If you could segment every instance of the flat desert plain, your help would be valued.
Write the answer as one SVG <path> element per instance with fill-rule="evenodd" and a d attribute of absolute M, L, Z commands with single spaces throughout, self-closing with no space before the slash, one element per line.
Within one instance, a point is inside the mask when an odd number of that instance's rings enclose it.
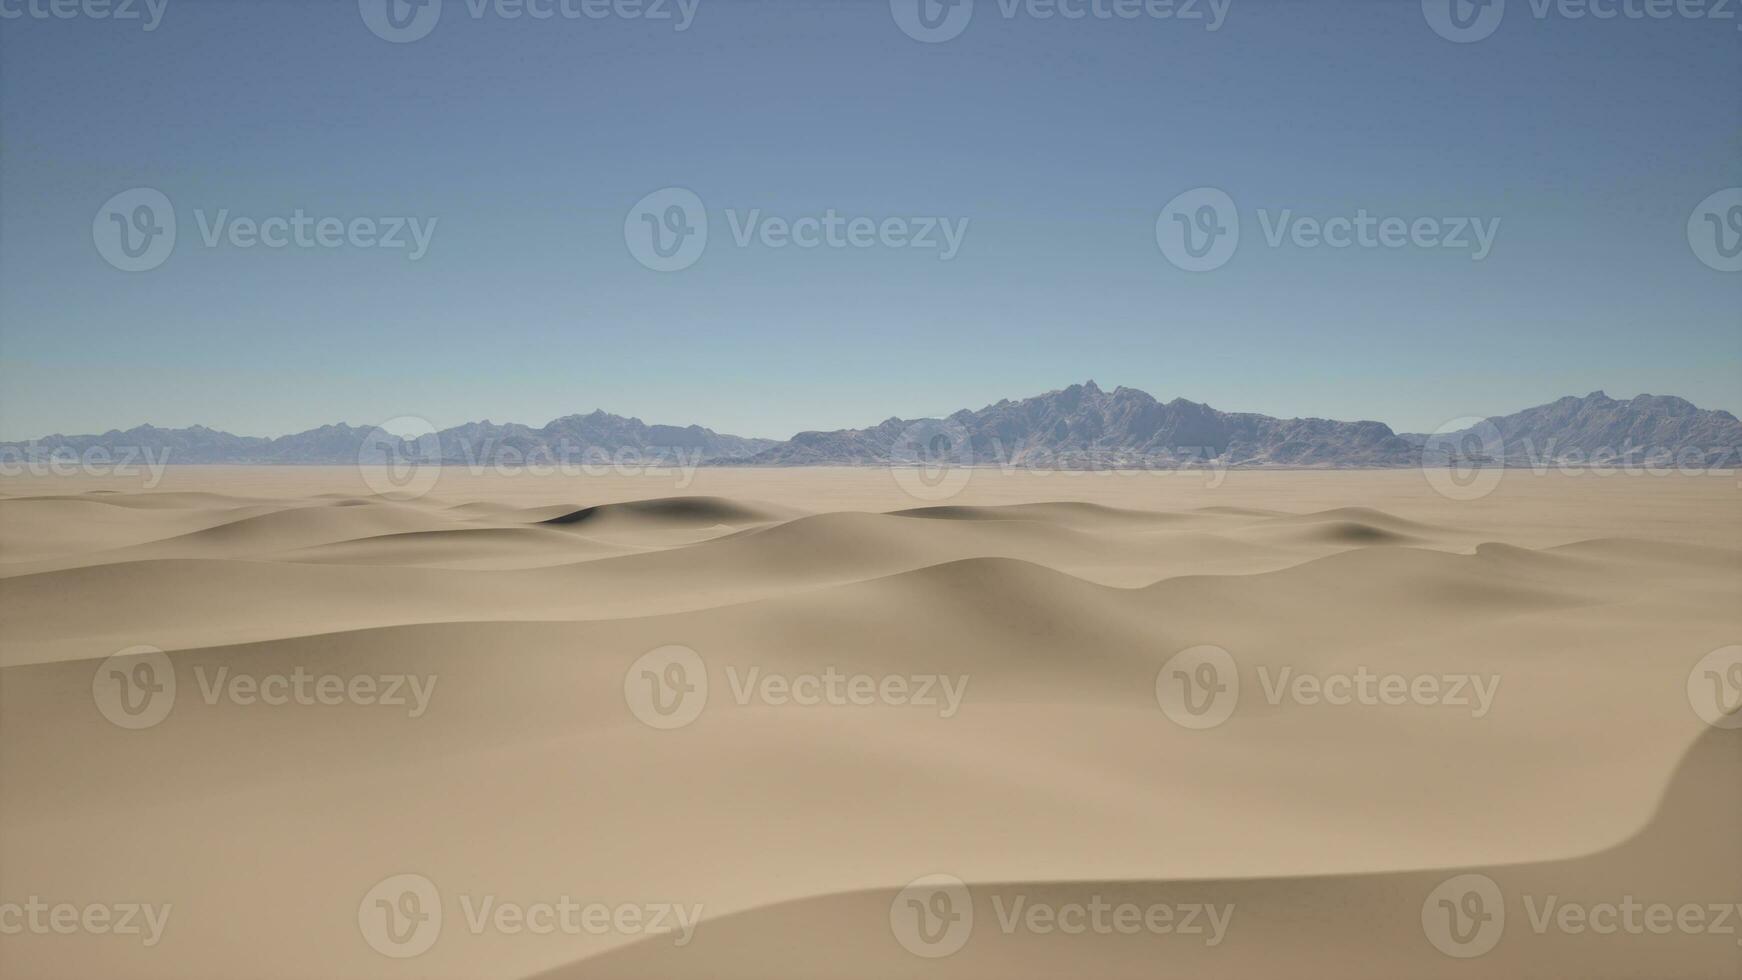
<path fill-rule="evenodd" d="M 1112 977 L 1717 978 L 1742 976 L 1742 729 L 1742 521 L 1738 476 L 1508 472 L 1478 500 L 1442 496 L 1421 471 L 1041 475 L 979 470 L 948 500 L 917 499 L 886 469 L 731 469 L 615 477 L 448 474 L 415 500 L 376 495 L 354 468 L 173 467 L 148 491 L 138 478 L 11 478 L 0 483 L 0 974 L 21 978 L 1001 978 Z"/>

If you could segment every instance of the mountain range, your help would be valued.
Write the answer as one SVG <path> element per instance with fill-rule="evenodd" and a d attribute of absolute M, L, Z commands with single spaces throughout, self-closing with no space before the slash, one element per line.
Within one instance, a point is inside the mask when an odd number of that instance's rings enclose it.
<path fill-rule="evenodd" d="M 454 463 L 507 464 L 545 460 L 584 460 L 596 455 L 633 454 L 638 460 L 679 462 L 744 460 L 777 442 L 721 434 L 699 426 L 648 425 L 640 420 L 596 411 L 589 414 L 563 416 L 538 428 L 516 423 L 471 422 L 416 439 L 388 438 L 409 454 L 424 456 L 433 440 L 436 458 Z M 53 435 L 27 442 L 0 443 L 0 458 L 43 458 L 106 450 L 116 455 L 128 451 L 183 464 L 355 464 L 381 436 L 380 429 L 338 423 L 275 438 L 240 436 L 199 425 L 175 430 L 148 425 L 96 435 Z"/>
<path fill-rule="evenodd" d="M 1227 412 L 1179 398 L 1164 403 L 1133 387 L 1104 391 L 1091 381 L 1040 395 L 959 412 L 942 419 L 888 419 L 870 428 L 801 432 L 786 441 L 739 437 L 702 427 L 654 425 L 600 411 L 558 418 L 541 427 L 480 421 L 453 427 L 415 441 L 386 436 L 390 449 L 451 463 L 490 465 L 619 459 L 728 465 L 880 465 L 939 461 L 1058 468 L 1172 467 L 1206 463 L 1246 467 L 1387 467 L 1499 457 L 1512 461 L 1546 462 L 1616 457 L 1637 462 L 1672 460 L 1707 465 L 1734 465 L 1742 448 L 1742 422 L 1727 411 L 1703 410 L 1677 397 L 1644 395 L 1628 400 L 1612 399 L 1600 391 L 1498 416 L 1443 434 L 1398 434 L 1381 422 L 1294 418 Z M 353 464 L 384 439 L 378 429 L 336 424 L 275 438 L 239 436 L 202 426 L 168 430 L 148 425 L 96 435 L 54 435 L 27 442 L 0 443 L 0 461 L 131 453 L 180 464 Z"/>
<path fill-rule="evenodd" d="M 1613 399 L 1600 390 L 1581 398 L 1571 396 L 1505 416 L 1492 417 L 1461 432 L 1438 436 L 1407 435 L 1402 438 L 1449 446 L 1461 443 L 1491 455 L 1504 455 L 1508 461 L 1539 461 L 1617 459 L 1635 462 L 1672 462 L 1704 466 L 1736 466 L 1742 446 L 1742 424 L 1728 411 L 1700 409 L 1679 397 L 1644 394 L 1628 400 Z"/>

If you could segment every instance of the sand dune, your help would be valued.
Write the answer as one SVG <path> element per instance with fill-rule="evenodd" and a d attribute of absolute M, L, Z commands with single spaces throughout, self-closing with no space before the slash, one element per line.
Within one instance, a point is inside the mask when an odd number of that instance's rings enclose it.
<path fill-rule="evenodd" d="M 1005 476 L 945 506 L 914 506 L 879 474 L 711 472 L 691 496 L 611 483 L 446 485 L 419 501 L 373 497 L 333 477 L 238 470 L 234 481 L 139 494 L 5 487 L 0 595 L 0 902 L 163 902 L 174 909 L 160 939 L 28 931 L 0 935 L 7 977 L 1022 977 L 1026 976 L 1721 977 L 1742 971 L 1739 935 L 1533 929 L 1539 902 L 1742 903 L 1742 732 L 1715 729 L 1692 708 L 1702 656 L 1742 641 L 1742 514 L 1701 481 L 1521 483 L 1465 508 L 1382 474 L 1288 474 L 1155 499 L 1156 482 L 1073 484 Z M 1441 883 L 1489 878 L 1502 890 L 1505 935 L 1479 957 L 1448 956 L 1433 941 Z M 1231 908 L 1220 942 L 1172 929 L 1070 933 L 1043 927 L 1049 914 L 1099 903 L 1140 909 Z M 565 898 L 624 916 L 702 907 L 686 943 L 620 918 L 601 928 L 530 930 L 519 916 Z M 1225 650 L 1238 693 L 1209 696 L 1220 722 L 1171 695 L 1207 663 L 1175 656 L 1205 644 Z M 963 884 L 972 934 L 947 956 L 919 930 L 919 910 L 960 913 L 956 894 L 909 883 L 939 873 Z M 134 729 L 113 684 L 175 678 L 161 718 Z M 436 933 L 389 930 L 381 898 L 400 913 L 442 911 Z M 143 643 L 162 650 L 161 675 L 104 659 Z M 674 676 L 667 649 L 693 651 Z"/>
<path fill-rule="evenodd" d="M 1650 826 L 1614 848 L 1569 860 L 1383 873 L 1163 881 L 1147 880 L 972 882 L 965 893 L 974 914 L 961 948 L 946 961 L 949 977 L 1044 978 L 1079 974 L 1091 961 L 1097 977 L 1263 977 L 1277 974 L 1307 978 L 1542 976 L 1695 978 L 1733 976 L 1742 959 L 1734 935 L 1661 934 L 1643 926 L 1637 936 L 1535 930 L 1532 916 L 1559 904 L 1582 908 L 1620 902 L 1625 895 L 1682 894 L 1709 906 L 1732 902 L 1742 874 L 1742 839 L 1731 820 L 1742 808 L 1742 740 L 1715 732 L 1705 733 L 1685 754 Z M 890 910 L 904 901 L 897 889 L 883 889 L 802 899 L 724 917 L 682 948 L 656 938 L 542 974 L 540 980 L 580 980 L 584 978 L 781 977 L 871 978 L 922 973 L 906 950 L 891 938 Z M 1468 874 L 1494 881 L 1508 907 L 1493 947 L 1473 962 L 1446 956 L 1424 941 L 1423 909 L 1445 882 Z M 1176 910 L 1171 932 L 1095 935 L 1008 928 L 1031 909 L 1093 908 L 1094 904 Z"/>
<path fill-rule="evenodd" d="M 281 560 L 317 564 L 351 564 L 421 566 L 452 568 L 520 568 L 569 563 L 581 560 L 636 551 L 635 547 L 537 528 L 519 527 L 487 527 L 407 531 L 289 549 L 272 556 Z"/>
<path fill-rule="evenodd" d="M 589 506 L 541 520 L 544 524 L 593 526 L 623 524 L 665 528 L 677 526 L 739 526 L 766 523 L 793 515 L 791 510 L 747 503 L 711 496 L 685 496 Z"/>

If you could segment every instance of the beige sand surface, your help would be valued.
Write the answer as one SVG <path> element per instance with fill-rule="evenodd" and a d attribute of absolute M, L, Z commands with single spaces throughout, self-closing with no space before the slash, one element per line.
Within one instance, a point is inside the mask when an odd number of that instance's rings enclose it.
<path fill-rule="evenodd" d="M 1494 492 L 1467 502 L 1441 496 L 1420 471 L 1022 475 L 982 469 L 948 500 L 916 499 L 883 469 L 735 470 L 605 477 L 446 474 L 425 497 L 384 499 L 350 468 L 182 467 L 146 491 L 138 478 L 0 479 L 0 976 L 80 978 L 621 977 L 1739 977 L 1742 964 L 1742 731 L 1708 722 L 1697 708 L 1741 701 L 1742 569 L 1742 493 L 1737 476 L 1509 474 Z M 76 906 L 169 905 L 158 942 L 90 925 L 13 929 L 33 899 Z M 1336 705 L 1290 683 L 1385 676 L 1413 693 Z M 1631 901 L 1703 915 L 1599 933 L 1580 917 Z M 1174 655 L 1203 645 L 1223 649 L 1240 688 L 1197 715 L 1224 673 Z M 702 910 L 688 942 L 644 928 L 670 906 Z M 333 696 L 262 704 L 257 692 L 301 677 Z M 1215 943 L 1179 921 L 1200 904 L 1228 913 Z M 545 919 L 565 899 L 611 919 Z M 822 704 L 791 704 L 791 691 L 834 694 Z M 1500 898 L 1482 905 L 1470 882 L 1492 882 Z M 1471 928 L 1501 905 L 1499 934 Z M 164 657 L 106 660 L 145 645 Z"/>

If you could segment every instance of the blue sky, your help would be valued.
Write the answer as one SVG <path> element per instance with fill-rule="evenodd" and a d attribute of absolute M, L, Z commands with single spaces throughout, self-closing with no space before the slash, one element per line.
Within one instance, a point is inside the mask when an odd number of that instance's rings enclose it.
<path fill-rule="evenodd" d="M 1667 393 L 1742 413 L 1742 274 L 1707 267 L 1690 244 L 1689 217 L 1708 195 L 1742 184 L 1742 36 L 1737 21 L 1537 18 L 1527 0 L 1512 0 L 1493 36 L 1463 44 L 1436 35 L 1415 0 L 1232 0 L 1218 29 L 1176 18 L 1046 19 L 979 0 L 959 37 L 923 44 L 900 30 L 888 0 L 700 0 L 686 29 L 637 17 L 514 19 L 449 0 L 426 38 L 393 44 L 370 32 L 355 0 L 168 0 L 160 23 L 25 17 L 0 20 L 0 438 L 196 422 L 260 436 L 416 414 L 442 426 L 478 418 L 534 423 L 591 408 L 765 437 L 951 411 L 1092 379 L 1239 411 L 1381 420 L 1405 432 L 1590 391 Z M 1289 216 L 1498 219 L 1490 252 L 1477 261 L 1471 248 L 1271 247 L 1264 231 Z M 375 247 L 207 247 L 200 222 L 289 216 L 435 219 L 426 254 Z M 780 248 L 734 241 L 733 223 L 824 216 L 967 221 L 957 253 L 911 247 Z M 1201 186 L 1222 189 L 1237 206 L 1241 244 L 1221 268 L 1189 273 L 1157 245 L 1157 214 L 1176 196 Z M 645 194 L 681 186 L 704 202 L 710 237 L 698 261 L 672 273 L 645 268 L 625 243 L 625 220 Z M 176 212 L 176 248 L 149 272 L 120 272 L 99 253 L 92 224 L 110 197 L 138 186 L 161 191 Z"/>

